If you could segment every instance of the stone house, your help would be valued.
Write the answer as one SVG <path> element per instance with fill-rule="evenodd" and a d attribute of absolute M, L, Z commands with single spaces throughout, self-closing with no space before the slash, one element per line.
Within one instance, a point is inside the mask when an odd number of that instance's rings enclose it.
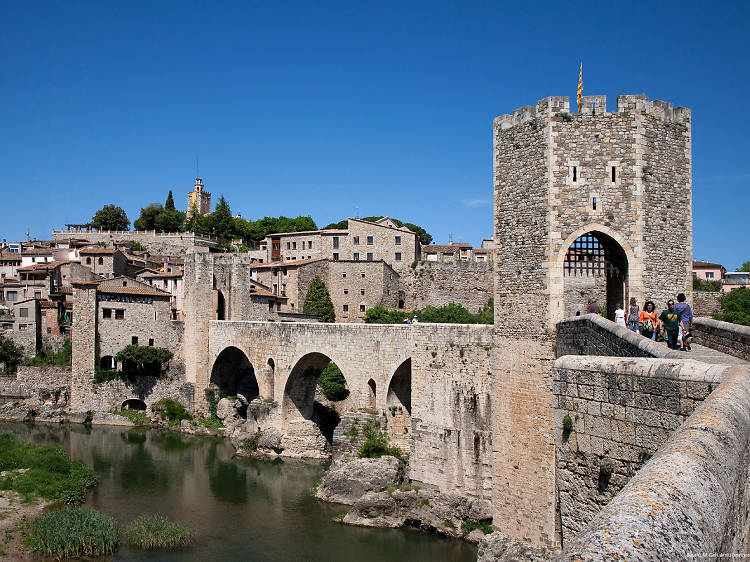
<path fill-rule="evenodd" d="M 130 272 L 128 261 L 124 253 L 118 249 L 95 246 L 90 246 L 80 250 L 79 253 L 81 264 L 86 266 L 94 273 L 102 277 L 112 277 L 124 275 Z"/>
<path fill-rule="evenodd" d="M 381 260 L 374 261 L 333 260 L 318 258 L 309 260 L 298 260 L 279 263 L 259 264 L 252 266 L 253 278 L 269 288 L 272 293 L 286 299 L 278 302 L 278 311 L 284 313 L 301 313 L 311 280 L 316 276 L 320 277 L 327 287 L 333 303 L 337 322 L 362 322 L 367 309 L 380 305 L 395 309 L 399 304 L 399 274 L 388 264 Z"/>
<path fill-rule="evenodd" d="M 0 278 L 15 277 L 17 273 L 17 269 L 21 267 L 22 259 L 19 252 L 13 252 L 5 250 L 0 253 Z"/>
<path fill-rule="evenodd" d="M 41 347 L 41 324 L 39 300 L 31 298 L 13 302 L 9 307 L 9 314 L 0 315 L 0 325 L 4 331 L 3 335 L 22 347 L 26 356 L 34 356 Z"/>
<path fill-rule="evenodd" d="M 112 369 L 117 367 L 113 357 L 127 345 L 134 344 L 168 348 L 176 356 L 181 355 L 182 322 L 172 321 L 171 294 L 151 286 L 145 282 L 123 276 L 118 276 L 98 281 L 73 283 L 77 296 L 74 306 L 75 314 L 83 314 L 88 318 L 95 318 L 96 334 L 98 338 L 98 366 L 104 369 Z"/>
<path fill-rule="evenodd" d="M 181 268 L 177 267 L 169 267 L 167 271 L 156 271 L 149 269 L 141 271 L 136 278 L 147 283 L 151 286 L 170 293 L 172 296 L 171 306 L 173 319 L 182 319 L 182 299 L 183 272 Z"/>
<path fill-rule="evenodd" d="M 266 261 L 272 263 L 325 258 L 331 260 L 372 261 L 381 260 L 389 264 L 395 271 L 401 271 L 410 266 L 420 256 L 420 245 L 416 233 L 405 227 L 399 227 L 387 216 L 375 222 L 371 222 L 352 218 L 348 218 L 348 228 L 271 234 L 266 238 L 265 247 L 269 249 Z"/>

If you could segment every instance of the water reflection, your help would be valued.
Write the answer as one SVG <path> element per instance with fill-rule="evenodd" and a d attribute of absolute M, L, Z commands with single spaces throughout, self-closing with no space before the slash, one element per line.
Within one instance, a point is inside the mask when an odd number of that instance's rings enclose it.
<path fill-rule="evenodd" d="M 91 464 L 100 476 L 101 482 L 86 502 L 124 524 L 144 512 L 160 512 L 181 521 L 196 532 L 193 548 L 177 552 L 146 553 L 123 546 L 111 560 L 122 561 L 139 560 L 162 561 L 247 560 L 258 561 L 307 560 L 379 562 L 383 560 L 433 561 L 438 560 L 475 560 L 476 550 L 470 544 L 413 531 L 353 528 L 331 522 L 331 518 L 343 511 L 344 507 L 317 502 L 308 492 L 326 468 L 322 464 L 295 461 L 275 462 L 233 458 L 232 446 L 225 441 L 203 437 L 192 437 L 170 432 L 129 428 L 8 424 L 0 424 L 0 431 L 11 430 L 40 444 L 56 443 L 66 448 L 74 458 L 79 458 Z"/>

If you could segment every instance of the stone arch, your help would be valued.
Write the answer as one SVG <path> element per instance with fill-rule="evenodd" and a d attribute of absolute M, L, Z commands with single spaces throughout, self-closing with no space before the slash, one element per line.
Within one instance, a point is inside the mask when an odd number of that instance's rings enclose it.
<path fill-rule="evenodd" d="M 121 407 L 121 411 L 130 410 L 136 410 L 145 411 L 147 408 L 146 404 L 143 400 L 137 399 L 129 399 L 122 402 Z"/>
<path fill-rule="evenodd" d="M 210 383 L 219 389 L 221 396 L 234 396 L 241 393 L 249 402 L 259 396 L 259 388 L 254 369 L 252 364 L 245 353 L 237 347 L 231 346 L 224 349 L 215 359 L 211 372 Z"/>
<path fill-rule="evenodd" d="M 107 370 L 114 370 L 117 366 L 117 362 L 115 361 L 113 356 L 107 355 L 100 358 L 99 365 L 100 369 Z"/>
<path fill-rule="evenodd" d="M 339 414 L 334 410 L 323 405 L 315 399 L 317 382 L 318 377 L 322 371 L 332 360 L 330 356 L 321 352 L 309 352 L 298 358 L 287 379 L 284 388 L 282 402 L 282 412 L 284 432 L 288 434 L 305 435 L 309 438 L 304 446 L 311 450 L 328 451 L 332 442 L 333 432 L 340 419 Z M 309 422 L 315 425 L 320 436 L 324 437 L 324 442 L 317 439 L 316 435 L 308 434 L 311 428 Z M 347 379 L 347 387 L 351 388 L 351 383 Z M 345 380 L 347 375 L 342 370 Z M 307 430 L 301 429 L 306 425 Z"/>
<path fill-rule="evenodd" d="M 606 305 L 608 318 L 613 320 L 616 304 L 622 304 L 625 308 L 629 297 L 633 292 L 634 286 L 640 286 L 640 279 L 634 267 L 635 257 L 631 246 L 621 234 L 606 226 L 598 223 L 592 223 L 577 229 L 563 242 L 554 261 L 551 273 L 551 311 L 553 315 L 553 324 L 566 317 L 572 316 L 579 312 L 585 314 L 589 298 L 594 299 L 599 305 Z"/>
<path fill-rule="evenodd" d="M 216 296 L 215 319 L 218 320 L 226 320 L 226 300 L 222 291 L 220 290 L 216 290 Z"/>
<path fill-rule="evenodd" d="M 412 406 L 411 402 L 412 388 L 412 361 L 409 357 L 399 365 L 391 377 L 388 385 L 386 397 L 386 416 L 389 433 L 394 442 L 409 451 L 411 439 L 411 419 Z"/>
<path fill-rule="evenodd" d="M 376 382 L 372 378 L 368 380 L 367 385 L 369 390 L 367 402 L 367 406 L 366 407 L 374 410 L 376 408 L 377 390 Z"/>

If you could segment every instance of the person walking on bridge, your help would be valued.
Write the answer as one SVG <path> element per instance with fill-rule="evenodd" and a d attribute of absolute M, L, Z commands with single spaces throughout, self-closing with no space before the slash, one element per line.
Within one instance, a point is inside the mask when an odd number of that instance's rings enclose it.
<path fill-rule="evenodd" d="M 691 346 L 687 342 L 687 336 L 692 329 L 693 314 L 690 305 L 686 302 L 686 297 L 684 293 L 679 293 L 677 296 L 677 302 L 674 308 L 681 315 L 682 321 L 679 328 L 678 336 L 680 347 L 682 351 L 689 351 Z"/>
<path fill-rule="evenodd" d="M 639 318 L 639 314 L 640 310 L 635 297 L 631 297 L 627 320 L 628 328 L 634 332 L 638 332 Z"/>
<path fill-rule="evenodd" d="M 679 349 L 677 342 L 680 324 L 682 323 L 682 316 L 675 309 L 675 302 L 671 298 L 667 303 L 667 310 L 664 310 L 659 317 L 666 332 L 667 344 L 669 348 L 675 350 Z"/>
<path fill-rule="evenodd" d="M 649 300 L 644 303 L 644 308 L 640 313 L 638 320 L 641 328 L 641 334 L 645 337 L 649 338 L 655 341 L 659 324 L 658 315 L 655 309 L 655 304 Z"/>

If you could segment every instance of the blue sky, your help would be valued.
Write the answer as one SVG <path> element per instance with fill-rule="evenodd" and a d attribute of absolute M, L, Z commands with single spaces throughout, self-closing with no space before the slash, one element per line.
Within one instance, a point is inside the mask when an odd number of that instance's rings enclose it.
<path fill-rule="evenodd" d="M 48 238 L 51 228 L 87 220 L 105 203 L 122 205 L 132 222 L 149 201 L 163 201 L 169 188 L 182 209 L 196 173 L 196 156 L 206 188 L 217 198 L 222 194 L 245 217 L 311 215 L 320 226 L 351 216 L 388 214 L 424 226 L 439 243 L 452 239 L 477 244 L 492 233 L 491 118 L 550 95 L 575 95 L 579 60 L 584 62 L 584 94 L 606 94 L 612 110 L 618 94 L 641 93 L 693 109 L 694 258 L 721 262 L 731 270 L 750 257 L 747 234 L 750 205 L 749 109 L 743 105 L 750 91 L 750 3 L 649 3 L 441 2 L 85 2 L 3 2 L 0 68 L 0 93 L 2 201 L 0 237 L 15 240 L 26 237 Z"/>

